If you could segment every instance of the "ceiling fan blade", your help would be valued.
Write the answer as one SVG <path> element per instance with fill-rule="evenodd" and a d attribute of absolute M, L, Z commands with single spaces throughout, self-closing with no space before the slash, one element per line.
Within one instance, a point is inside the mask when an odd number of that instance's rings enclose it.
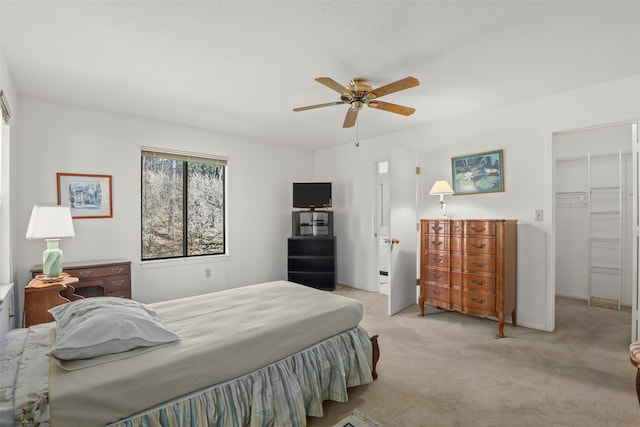
<path fill-rule="evenodd" d="M 372 90 L 368 94 L 368 98 L 372 99 L 381 97 L 385 95 L 417 86 L 420 84 L 417 78 L 411 77 L 406 77 L 406 78 L 396 81 Z"/>
<path fill-rule="evenodd" d="M 330 106 L 338 105 L 347 103 L 344 101 L 335 101 L 337 102 L 332 102 L 301 107 L 294 108 L 293 111 L 302 111 L 319 108 Z"/>
<path fill-rule="evenodd" d="M 315 79 L 315 80 L 324 85 L 332 89 L 341 94 L 349 94 L 350 92 L 347 88 L 334 80 L 328 77 L 319 77 Z"/>
<path fill-rule="evenodd" d="M 376 100 L 374 100 L 367 103 L 369 107 L 399 114 L 406 116 L 413 114 L 416 110 L 413 108 L 395 104 Z"/>
<path fill-rule="evenodd" d="M 345 117 L 343 128 L 347 128 L 352 127 L 355 125 L 359 110 L 356 108 L 349 108 Z"/>

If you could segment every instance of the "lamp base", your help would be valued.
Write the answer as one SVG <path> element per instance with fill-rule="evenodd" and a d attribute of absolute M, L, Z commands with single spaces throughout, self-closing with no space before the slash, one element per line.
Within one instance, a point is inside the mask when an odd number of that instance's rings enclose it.
<path fill-rule="evenodd" d="M 48 248 L 43 251 L 43 274 L 46 279 L 52 279 L 57 280 L 62 272 L 63 251 L 58 246 L 60 239 L 45 239 Z"/>

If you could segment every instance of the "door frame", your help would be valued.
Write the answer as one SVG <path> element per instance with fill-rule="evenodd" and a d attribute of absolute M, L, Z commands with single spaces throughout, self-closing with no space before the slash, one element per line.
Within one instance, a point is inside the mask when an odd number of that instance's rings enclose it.
<path fill-rule="evenodd" d="M 551 183 L 549 197 L 552 214 L 551 238 L 548 244 L 548 276 L 546 312 L 546 331 L 555 331 L 555 303 L 556 285 L 555 281 L 556 263 L 556 206 L 555 193 L 556 185 L 554 151 L 554 135 L 558 133 L 587 130 L 596 128 L 628 124 L 632 126 L 632 133 L 635 140 L 631 142 L 633 152 L 638 151 L 638 125 L 640 121 L 639 117 L 600 122 L 600 124 L 586 123 L 563 126 L 557 126 L 547 131 L 548 139 L 547 163 L 550 168 Z M 640 243 L 639 238 L 640 232 L 637 228 L 634 232 L 635 241 L 632 245 L 633 256 L 632 269 L 632 278 L 633 282 L 632 287 L 632 317 L 631 340 L 634 341 L 640 339 L 640 317 L 639 313 L 640 303 Z M 633 153 L 632 178 L 634 188 L 633 193 L 633 224 L 640 225 L 640 198 L 638 198 L 638 188 L 640 188 L 640 163 Z"/>

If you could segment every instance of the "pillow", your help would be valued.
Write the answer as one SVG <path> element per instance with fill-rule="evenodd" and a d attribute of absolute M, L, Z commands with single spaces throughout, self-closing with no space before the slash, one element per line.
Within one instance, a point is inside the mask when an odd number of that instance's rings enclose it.
<path fill-rule="evenodd" d="M 54 344 L 49 354 L 57 359 L 64 360 L 86 359 L 109 354 L 124 352 L 139 347 L 150 347 L 176 341 L 180 339 L 176 334 L 166 328 L 159 319 L 154 310 L 142 304 L 132 300 L 115 297 L 97 297 L 78 300 L 49 309 L 56 322 L 56 335 Z"/>

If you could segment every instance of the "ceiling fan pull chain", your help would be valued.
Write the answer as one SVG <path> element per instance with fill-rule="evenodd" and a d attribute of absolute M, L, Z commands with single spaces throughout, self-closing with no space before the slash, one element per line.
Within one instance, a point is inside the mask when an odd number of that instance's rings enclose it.
<path fill-rule="evenodd" d="M 359 138 L 359 122 L 356 122 L 356 137 L 355 146 L 358 147 L 359 147 L 360 143 Z"/>

